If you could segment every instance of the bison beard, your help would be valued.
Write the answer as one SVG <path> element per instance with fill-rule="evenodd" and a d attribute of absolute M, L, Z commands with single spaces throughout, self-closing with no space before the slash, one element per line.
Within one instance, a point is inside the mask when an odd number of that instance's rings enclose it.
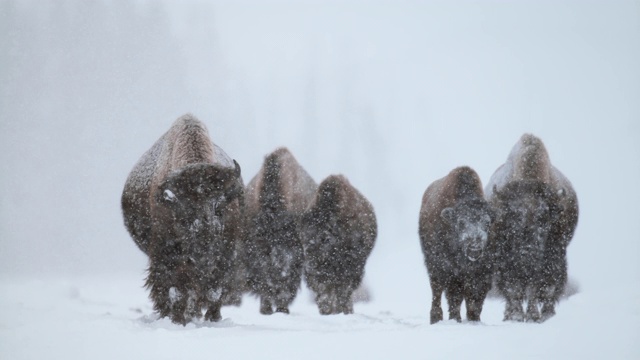
<path fill-rule="evenodd" d="M 373 208 L 363 195 L 350 185 L 345 177 L 332 175 L 323 181 L 318 188 L 315 201 L 302 218 L 303 242 L 305 250 L 305 278 L 311 290 L 315 292 L 320 313 L 324 315 L 341 313 L 348 314 L 353 313 L 353 293 L 362 282 L 366 261 L 372 250 L 377 234 L 377 224 Z"/>
<path fill-rule="evenodd" d="M 201 309 L 206 308 L 205 319 L 215 321 L 221 319 L 220 308 L 222 301 L 231 288 L 230 280 L 236 245 L 241 238 L 242 206 L 244 193 L 239 165 L 211 142 L 203 124 L 190 115 L 185 115 L 176 121 L 167 133 L 160 138 L 149 151 L 145 153 L 129 175 L 122 196 L 122 207 L 125 225 L 136 243 L 149 257 L 148 276 L 146 282 L 155 309 L 162 317 L 169 316 L 173 322 L 183 324 L 202 316 Z"/>

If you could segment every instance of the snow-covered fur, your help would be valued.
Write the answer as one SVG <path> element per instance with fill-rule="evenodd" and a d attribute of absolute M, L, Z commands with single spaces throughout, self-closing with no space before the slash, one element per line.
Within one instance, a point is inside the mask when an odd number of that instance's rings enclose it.
<path fill-rule="evenodd" d="M 304 273 L 307 284 L 316 295 L 316 300 L 320 313 L 325 315 L 342 313 L 347 314 L 353 313 L 353 294 L 362 282 L 366 261 L 372 251 L 377 234 L 377 224 L 374 210 L 370 202 L 341 175 L 331 175 L 320 184 L 313 203 L 302 217 L 302 235 L 305 258 Z"/>
<path fill-rule="evenodd" d="M 483 195 L 482 184 L 476 172 L 468 167 L 458 167 L 442 178 L 433 182 L 426 190 L 423 196 L 419 219 L 419 235 L 432 290 L 432 305 L 430 315 L 430 323 L 435 323 L 443 319 L 441 304 L 442 293 L 445 293 L 449 307 L 449 319 L 461 320 L 460 312 L 462 301 L 465 301 L 468 321 L 479 321 L 485 298 L 491 288 L 494 245 L 491 234 L 492 212 Z"/>
<path fill-rule="evenodd" d="M 303 249 L 300 237 L 299 223 L 301 215 L 313 199 L 317 185 L 286 148 L 280 148 L 266 156 L 262 168 L 246 187 L 246 222 L 247 234 L 245 256 L 249 289 L 261 298 L 260 313 L 269 315 L 274 311 L 288 313 L 288 307 L 295 298 L 301 283 L 303 260 Z"/>
<path fill-rule="evenodd" d="M 121 200 L 125 226 L 140 249 L 149 256 L 149 266 L 146 284 L 155 309 L 162 317 L 169 316 L 173 322 L 183 324 L 202 316 L 201 309 L 206 308 L 205 320 L 219 321 L 221 303 L 230 291 L 230 281 L 236 243 L 241 240 L 242 210 L 244 191 L 239 165 L 211 141 L 205 126 L 192 115 L 188 114 L 179 118 L 172 126 L 137 162 L 126 181 Z"/>
<path fill-rule="evenodd" d="M 567 281 L 567 271 L 566 250 L 573 236 L 578 220 L 578 203 L 575 191 L 565 176 L 551 164 L 546 148 L 540 139 L 530 134 L 524 134 L 513 148 L 506 162 L 495 172 L 487 185 L 487 198 L 497 214 L 495 233 L 497 246 L 496 263 L 496 282 L 499 292 L 507 299 L 504 320 L 542 322 L 555 314 L 555 304 L 563 292 Z M 528 303 L 525 315 L 522 304 L 526 299 Z M 541 302 L 541 313 L 539 308 Z"/>

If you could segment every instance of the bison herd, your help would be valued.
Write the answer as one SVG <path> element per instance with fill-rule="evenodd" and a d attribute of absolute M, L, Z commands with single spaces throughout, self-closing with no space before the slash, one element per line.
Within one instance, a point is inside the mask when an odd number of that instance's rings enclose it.
<path fill-rule="evenodd" d="M 330 175 L 318 185 L 286 148 L 280 148 L 267 155 L 260 170 L 245 187 L 239 164 L 212 142 L 204 124 L 189 113 L 179 118 L 137 162 L 127 178 L 121 199 L 124 224 L 136 244 L 150 259 L 146 281 L 155 312 L 182 325 L 200 318 L 210 321 L 220 321 L 222 305 L 238 305 L 246 292 L 259 297 L 261 314 L 287 313 L 304 280 L 315 297 L 320 314 L 352 314 L 355 290 L 362 287 L 365 265 L 377 238 L 377 223 L 373 205 L 342 175 Z M 419 216 L 419 237 L 432 291 L 431 324 L 443 320 L 441 297 L 444 292 L 449 308 L 449 319 L 461 321 L 461 304 L 465 301 L 467 321 L 479 321 L 485 298 L 493 287 L 507 301 L 503 320 L 542 322 L 555 314 L 555 307 L 567 283 L 566 250 L 573 236 L 578 217 L 577 197 L 569 181 L 551 162 L 542 140 L 526 133 L 515 145 L 504 164 L 497 169 L 484 189 L 477 173 L 470 167 L 458 167 L 426 188 Z"/>

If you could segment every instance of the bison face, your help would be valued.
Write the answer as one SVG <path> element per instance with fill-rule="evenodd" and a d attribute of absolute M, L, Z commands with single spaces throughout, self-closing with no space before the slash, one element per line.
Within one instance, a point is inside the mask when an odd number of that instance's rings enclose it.
<path fill-rule="evenodd" d="M 198 164 L 190 165 L 172 174 L 157 188 L 155 196 L 157 205 L 163 208 L 165 214 L 170 214 L 168 219 L 162 219 L 170 224 L 171 232 L 179 239 L 193 238 L 203 236 L 208 237 L 212 234 L 219 234 L 223 232 L 225 221 L 225 213 L 229 203 L 242 196 L 243 188 L 239 165 L 234 161 L 236 168 L 223 168 L 210 164 Z"/>
<path fill-rule="evenodd" d="M 509 184 L 499 191 L 494 190 L 497 199 L 498 225 L 501 239 L 513 250 L 524 256 L 530 256 L 536 258 L 542 257 L 548 244 L 548 239 L 554 225 L 560 216 L 562 211 L 558 198 L 563 195 L 563 191 L 555 194 L 547 184 L 536 182 L 515 182 Z"/>
<path fill-rule="evenodd" d="M 461 202 L 452 207 L 447 207 L 441 211 L 441 215 L 444 220 L 450 227 L 452 235 L 450 238 L 452 248 L 461 250 L 469 260 L 475 261 L 481 258 L 488 243 L 489 233 L 492 223 L 492 213 L 487 203 L 483 200 L 471 200 L 469 201 Z"/>

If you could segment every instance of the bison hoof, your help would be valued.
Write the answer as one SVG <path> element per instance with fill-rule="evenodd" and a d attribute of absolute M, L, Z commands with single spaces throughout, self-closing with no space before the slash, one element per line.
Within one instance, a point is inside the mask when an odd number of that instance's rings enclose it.
<path fill-rule="evenodd" d="M 540 312 L 534 311 L 536 312 L 527 312 L 525 319 L 526 322 L 541 322 L 541 317 L 539 313 Z"/>
<path fill-rule="evenodd" d="M 430 323 L 433 324 L 443 320 L 443 313 L 441 308 L 432 308 L 430 315 Z"/>
<path fill-rule="evenodd" d="M 319 307 L 319 313 L 322 315 L 332 315 L 333 313 L 332 309 L 323 307 Z"/>
<path fill-rule="evenodd" d="M 176 315 L 178 314 L 175 314 L 170 317 L 172 322 L 175 324 L 177 324 L 185 326 L 188 322 L 188 320 L 182 314 Z"/>
<path fill-rule="evenodd" d="M 473 322 L 479 322 L 480 320 L 480 314 L 472 313 L 474 314 L 467 314 L 467 320 Z"/>
<path fill-rule="evenodd" d="M 519 312 L 514 312 L 510 313 L 506 313 L 503 321 L 508 321 L 523 322 L 525 318 L 523 313 Z"/>
<path fill-rule="evenodd" d="M 207 321 L 217 322 L 221 320 L 222 319 L 221 314 L 219 309 L 217 310 L 208 310 L 205 314 L 205 315 L 204 319 Z"/>
<path fill-rule="evenodd" d="M 552 307 L 551 309 L 547 308 L 543 308 L 542 313 L 538 321 L 542 323 L 549 319 L 555 315 L 555 311 Z"/>
<path fill-rule="evenodd" d="M 264 306 L 260 308 L 260 313 L 263 315 L 269 315 L 273 314 L 273 309 L 270 307 L 264 307 Z"/>
<path fill-rule="evenodd" d="M 276 310 L 276 312 L 287 314 L 289 314 L 289 309 L 285 307 L 278 307 Z"/>

